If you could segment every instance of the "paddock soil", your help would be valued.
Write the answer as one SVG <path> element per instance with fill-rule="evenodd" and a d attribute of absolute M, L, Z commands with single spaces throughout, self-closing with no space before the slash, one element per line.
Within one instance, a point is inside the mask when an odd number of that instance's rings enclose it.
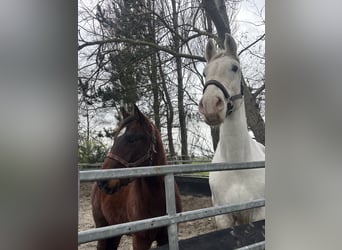
<path fill-rule="evenodd" d="M 79 220 L 78 230 L 82 231 L 93 228 L 95 227 L 92 216 L 90 199 L 91 189 L 92 183 L 81 183 L 80 187 Z M 197 220 L 179 224 L 179 230 L 178 235 L 179 239 L 185 239 L 189 238 L 216 230 L 214 218 L 204 218 L 206 219 Z M 210 197 L 184 196 L 181 197 L 182 201 L 183 211 L 186 211 L 203 208 L 212 206 Z M 131 236 L 123 236 L 120 243 L 119 250 L 131 250 Z M 78 250 L 85 250 L 96 249 L 96 242 L 92 242 L 88 243 L 79 245 Z M 155 243 L 152 245 L 155 246 Z"/>

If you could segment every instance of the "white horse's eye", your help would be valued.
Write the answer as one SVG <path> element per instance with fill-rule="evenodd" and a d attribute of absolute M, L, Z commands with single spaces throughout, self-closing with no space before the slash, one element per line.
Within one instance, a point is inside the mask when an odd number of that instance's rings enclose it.
<path fill-rule="evenodd" d="M 234 64 L 232 67 L 232 71 L 235 72 L 237 72 L 238 68 L 238 66 Z"/>
<path fill-rule="evenodd" d="M 206 75 L 204 71 L 203 72 L 203 76 L 206 77 Z"/>
<path fill-rule="evenodd" d="M 117 137 L 119 137 L 123 135 L 126 131 L 126 127 L 125 127 L 121 129 L 118 133 Z"/>

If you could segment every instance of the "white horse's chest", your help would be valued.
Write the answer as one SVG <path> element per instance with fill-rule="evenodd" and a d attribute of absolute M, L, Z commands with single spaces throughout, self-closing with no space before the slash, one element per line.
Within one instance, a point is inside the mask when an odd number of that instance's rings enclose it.
<path fill-rule="evenodd" d="M 232 142 L 224 143 L 220 141 L 215 152 L 212 162 L 214 163 L 225 162 L 233 163 L 236 162 L 265 161 L 264 146 L 251 139 L 246 142 L 240 143 L 242 142 L 236 143 L 233 140 Z"/>

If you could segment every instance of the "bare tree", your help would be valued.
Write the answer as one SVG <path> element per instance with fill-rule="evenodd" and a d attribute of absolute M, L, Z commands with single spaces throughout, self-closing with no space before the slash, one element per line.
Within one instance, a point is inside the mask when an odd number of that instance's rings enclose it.
<path fill-rule="evenodd" d="M 86 6 L 79 10 L 79 89 L 80 96 L 85 96 L 98 110 L 103 109 L 105 113 L 111 106 L 111 113 L 124 103 L 130 103 L 137 102 L 149 116 L 153 118 L 158 128 L 164 133 L 163 137 L 171 157 L 181 154 L 186 160 L 190 155 L 199 154 L 209 156 L 213 153 L 212 149 L 201 129 L 197 106 L 203 86 L 202 68 L 205 61 L 203 53 L 207 38 L 214 38 L 220 43 L 226 33 L 239 27 L 230 23 L 236 12 L 231 11 L 238 7 L 238 1 L 228 2 L 219 0 L 211 1 L 186 1 L 182 0 L 160 1 L 148 0 L 143 1 L 105 0 L 99 2 L 92 8 Z M 247 110 L 250 106 L 252 111 L 247 111 L 247 117 L 259 110 L 255 107 L 264 89 L 255 87 L 249 71 L 246 80 L 248 86 L 245 98 Z M 255 127 L 262 131 L 256 123 L 263 123 L 262 119 L 257 121 L 252 115 L 249 122 L 253 132 Z M 243 56 L 252 51 L 246 44 L 241 52 Z M 254 132 L 258 140 L 264 136 Z"/>

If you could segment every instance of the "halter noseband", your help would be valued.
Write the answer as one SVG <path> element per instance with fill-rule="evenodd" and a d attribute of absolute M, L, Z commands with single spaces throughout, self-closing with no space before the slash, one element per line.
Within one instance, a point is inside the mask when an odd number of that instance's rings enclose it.
<path fill-rule="evenodd" d="M 232 113 L 234 106 L 233 101 L 234 101 L 243 97 L 243 86 L 241 81 L 240 90 L 240 94 L 234 95 L 235 96 L 230 96 L 228 92 L 224 86 L 219 81 L 215 80 L 210 80 L 206 82 L 204 86 L 203 93 L 203 95 L 206 89 L 209 85 L 214 85 L 220 89 L 223 93 L 227 101 L 227 108 L 226 117 L 230 114 Z"/>

